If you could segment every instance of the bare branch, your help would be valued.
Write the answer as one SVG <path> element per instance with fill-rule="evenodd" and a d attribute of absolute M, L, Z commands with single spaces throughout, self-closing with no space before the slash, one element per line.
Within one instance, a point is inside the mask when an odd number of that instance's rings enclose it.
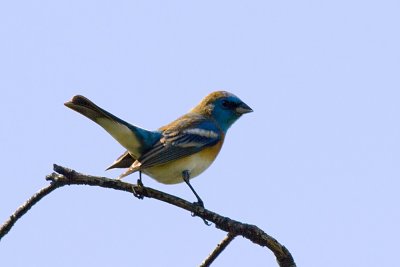
<path fill-rule="evenodd" d="M 3 224 L 0 228 L 0 241 L 10 230 L 16 222 L 18 220 L 33 206 L 45 196 L 50 193 L 54 190 L 60 186 L 58 184 L 53 183 L 41 189 L 26 201 L 24 204 L 17 208 L 17 209 Z"/>
<path fill-rule="evenodd" d="M 220 242 L 212 253 L 204 260 L 200 266 L 201 267 L 207 267 L 211 265 L 215 260 L 231 242 L 236 237 L 234 234 L 230 233 L 228 233 L 226 237 Z"/>
<path fill-rule="evenodd" d="M 70 169 L 58 165 L 54 165 L 54 171 L 58 172 L 47 176 L 46 180 L 51 181 L 50 185 L 44 188 L 31 197 L 25 204 L 18 208 L 16 212 L 4 223 L 0 229 L 0 239 L 7 234 L 17 220 L 23 216 L 28 210 L 42 198 L 57 188 L 66 185 L 85 185 L 96 186 L 129 192 L 133 194 L 156 199 L 176 206 L 186 210 L 203 219 L 212 222 L 218 228 L 229 233 L 234 236 L 240 235 L 259 245 L 269 248 L 274 254 L 280 267 L 295 267 L 296 265 L 292 256 L 288 250 L 275 239 L 267 234 L 255 225 L 245 224 L 220 215 L 177 197 L 151 188 L 127 183 L 119 180 L 82 174 Z"/>

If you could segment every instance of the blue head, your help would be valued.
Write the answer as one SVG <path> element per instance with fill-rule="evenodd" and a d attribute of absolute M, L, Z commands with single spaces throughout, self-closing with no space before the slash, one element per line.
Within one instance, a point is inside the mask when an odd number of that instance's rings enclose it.
<path fill-rule="evenodd" d="M 239 98 L 233 94 L 225 91 L 217 91 L 210 94 L 203 99 L 192 111 L 197 112 L 210 117 L 214 119 L 218 124 L 225 133 L 231 125 L 239 118 L 246 113 L 252 112 L 253 110 Z"/>

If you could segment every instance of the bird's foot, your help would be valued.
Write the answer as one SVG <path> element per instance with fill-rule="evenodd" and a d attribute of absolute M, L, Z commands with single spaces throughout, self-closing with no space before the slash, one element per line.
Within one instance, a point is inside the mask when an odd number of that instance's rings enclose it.
<path fill-rule="evenodd" d="M 210 226 L 213 224 L 211 223 L 205 219 L 202 219 L 205 225 Z"/>
<path fill-rule="evenodd" d="M 133 193 L 134 196 L 139 199 L 143 199 L 144 198 L 143 191 L 145 191 L 146 190 L 143 184 L 141 179 L 139 179 L 137 180 L 137 184 L 136 189 L 134 185 L 132 185 L 132 189 Z M 137 190 L 137 187 L 141 189 Z"/>
<path fill-rule="evenodd" d="M 194 205 L 198 207 L 200 207 L 204 209 L 204 203 L 201 199 L 197 200 L 199 201 L 193 202 L 193 206 Z"/>
<path fill-rule="evenodd" d="M 196 212 L 198 209 L 204 209 L 204 205 L 203 201 L 199 200 L 199 201 L 193 203 L 194 206 L 195 204 L 196 210 L 196 211 L 192 212 L 191 215 L 192 217 L 196 217 L 197 216 Z M 202 218 L 203 222 L 208 226 L 212 225 L 211 224 L 211 223 L 207 221 L 208 220 Z"/>

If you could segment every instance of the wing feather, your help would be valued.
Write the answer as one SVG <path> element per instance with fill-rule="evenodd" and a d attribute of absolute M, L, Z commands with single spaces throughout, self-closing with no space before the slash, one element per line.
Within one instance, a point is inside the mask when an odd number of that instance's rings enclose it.
<path fill-rule="evenodd" d="M 141 156 L 138 160 L 141 164 L 141 169 L 149 168 L 156 165 L 160 165 L 198 152 L 205 148 L 216 144 L 222 137 L 219 129 L 215 124 L 209 121 L 202 121 L 191 128 L 187 129 L 169 129 L 163 132 L 163 137 L 148 151 Z"/>

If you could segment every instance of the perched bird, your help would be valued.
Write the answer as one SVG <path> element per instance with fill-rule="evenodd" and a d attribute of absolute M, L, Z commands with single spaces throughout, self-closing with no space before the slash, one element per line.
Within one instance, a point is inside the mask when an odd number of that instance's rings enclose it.
<path fill-rule="evenodd" d="M 65 103 L 66 106 L 82 114 L 101 126 L 119 142 L 127 151 L 116 160 L 108 169 L 117 168 L 129 168 L 117 178 L 120 179 L 132 173 L 139 171 L 141 180 L 141 172 L 164 184 L 172 184 L 185 182 L 196 196 L 198 205 L 203 206 L 203 202 L 188 180 L 194 178 L 208 168 L 218 154 L 223 144 L 226 132 L 233 123 L 244 114 L 254 111 L 234 94 L 224 91 L 216 91 L 208 95 L 195 107 L 187 113 L 169 124 L 162 127 L 155 131 L 150 131 L 130 124 L 99 107 L 83 96 L 79 95 L 74 96 L 71 100 Z"/>

